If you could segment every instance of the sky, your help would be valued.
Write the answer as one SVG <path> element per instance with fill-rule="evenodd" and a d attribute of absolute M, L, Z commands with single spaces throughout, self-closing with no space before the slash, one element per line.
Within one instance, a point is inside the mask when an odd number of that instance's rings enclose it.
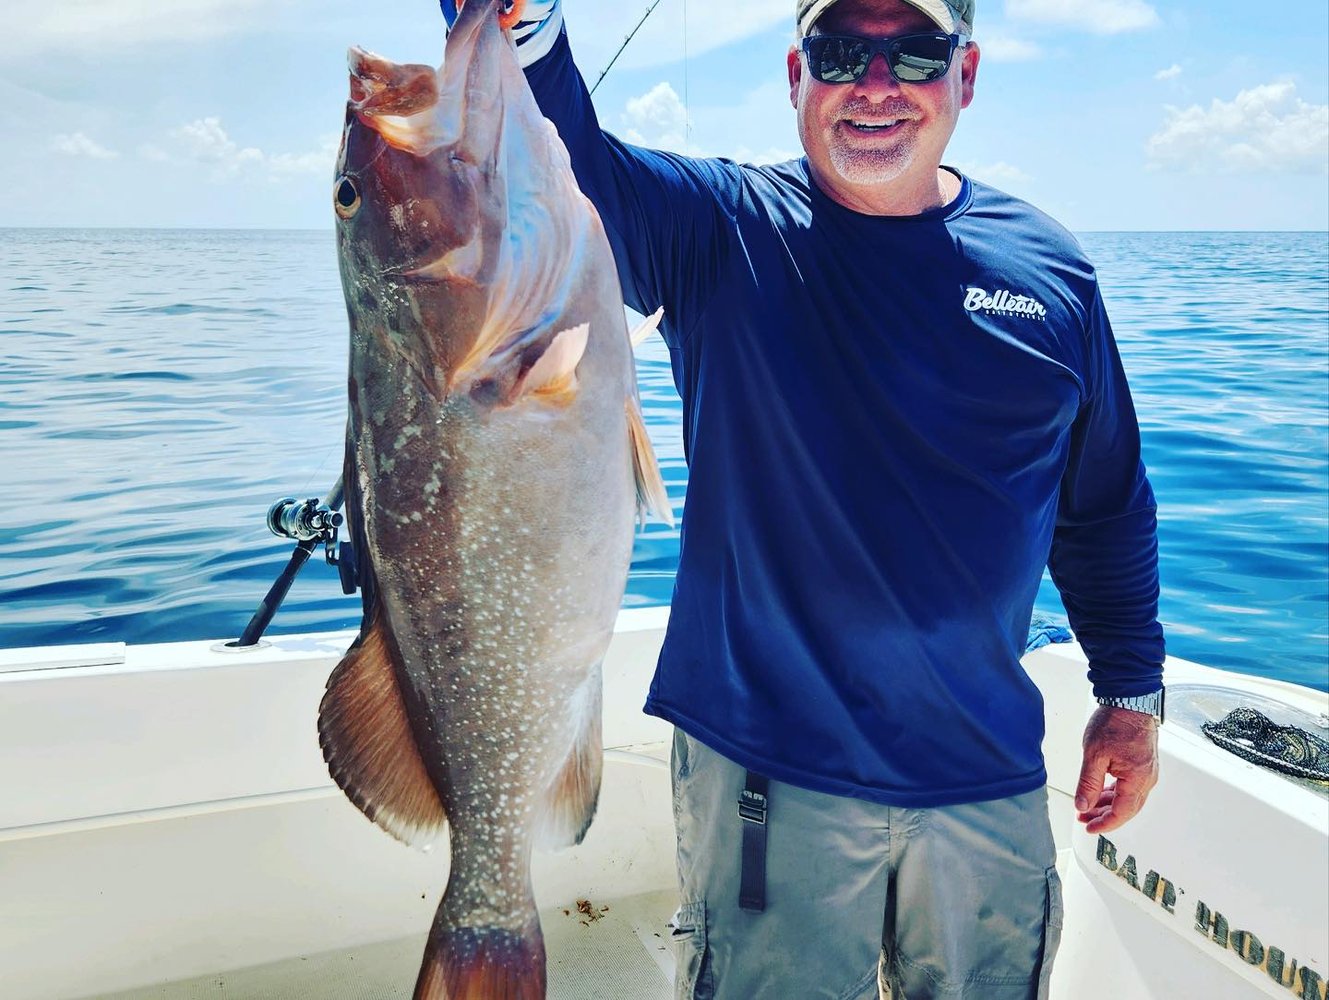
<path fill-rule="evenodd" d="M 332 227 L 332 173 L 347 91 L 345 49 L 356 43 L 399 62 L 439 62 L 444 25 L 433 0 L 120 0 L 0 0 L 7 55 L 0 67 L 0 134 L 6 139 L 0 177 L 11 196 L 0 207 L 0 226 L 295 228 Z M 963 114 L 945 162 L 1040 206 L 1073 230 L 1329 230 L 1329 3 L 1296 0 L 1268 7 L 1224 0 L 979 0 L 975 36 L 982 52 L 974 103 Z M 602 126 L 628 140 L 691 153 L 767 163 L 801 153 L 786 79 L 785 54 L 793 38 L 793 0 L 662 0 L 595 94 Z M 563 0 L 572 47 L 584 75 L 594 81 L 648 6 L 648 0 Z"/>

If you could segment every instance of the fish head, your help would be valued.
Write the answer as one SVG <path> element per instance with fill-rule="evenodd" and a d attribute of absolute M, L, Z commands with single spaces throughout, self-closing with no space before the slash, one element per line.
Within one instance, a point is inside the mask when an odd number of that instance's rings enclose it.
<path fill-rule="evenodd" d="M 513 306 L 516 285 L 526 284 L 517 298 L 538 301 L 542 283 L 512 272 L 509 234 L 517 228 L 537 243 L 541 234 L 522 224 L 525 216 L 548 222 L 549 210 L 529 211 L 549 200 L 539 186 L 551 173 L 567 175 L 558 182 L 575 187 L 564 149 L 534 103 L 503 22 L 499 0 L 470 0 L 448 35 L 443 65 L 398 64 L 357 47 L 349 51 L 350 93 L 333 191 L 343 283 L 353 330 L 376 327 L 395 340 L 394 351 L 429 373 L 438 374 L 445 392 L 463 369 L 475 367 L 494 346 L 498 326 L 520 326 L 522 309 Z"/>

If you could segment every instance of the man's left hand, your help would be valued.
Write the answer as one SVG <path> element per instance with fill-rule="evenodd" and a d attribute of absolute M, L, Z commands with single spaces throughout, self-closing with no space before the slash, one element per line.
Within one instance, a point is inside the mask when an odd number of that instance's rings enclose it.
<path fill-rule="evenodd" d="M 1104 833 L 1117 829 L 1138 813 L 1158 780 L 1157 721 L 1149 714 L 1101 705 L 1089 719 L 1083 739 L 1083 764 L 1075 796 L 1078 818 L 1089 833 Z M 1116 780 L 1108 783 L 1108 774 Z"/>

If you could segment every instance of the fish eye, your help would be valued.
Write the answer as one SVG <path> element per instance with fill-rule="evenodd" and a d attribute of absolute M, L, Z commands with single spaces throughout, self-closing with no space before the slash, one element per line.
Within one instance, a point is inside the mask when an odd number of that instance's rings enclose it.
<path fill-rule="evenodd" d="M 358 211 L 361 201 L 360 191 L 355 182 L 349 177 L 344 176 L 337 181 L 334 193 L 335 209 L 338 216 L 344 219 L 349 219 Z"/>

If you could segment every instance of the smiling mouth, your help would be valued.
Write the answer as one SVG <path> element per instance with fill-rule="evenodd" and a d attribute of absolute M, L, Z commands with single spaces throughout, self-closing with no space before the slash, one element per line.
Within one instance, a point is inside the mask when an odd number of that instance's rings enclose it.
<path fill-rule="evenodd" d="M 853 119 L 844 119 L 841 123 L 853 132 L 865 135 L 879 135 L 895 130 L 903 123 L 905 119 L 896 118 L 872 121 Z"/>

